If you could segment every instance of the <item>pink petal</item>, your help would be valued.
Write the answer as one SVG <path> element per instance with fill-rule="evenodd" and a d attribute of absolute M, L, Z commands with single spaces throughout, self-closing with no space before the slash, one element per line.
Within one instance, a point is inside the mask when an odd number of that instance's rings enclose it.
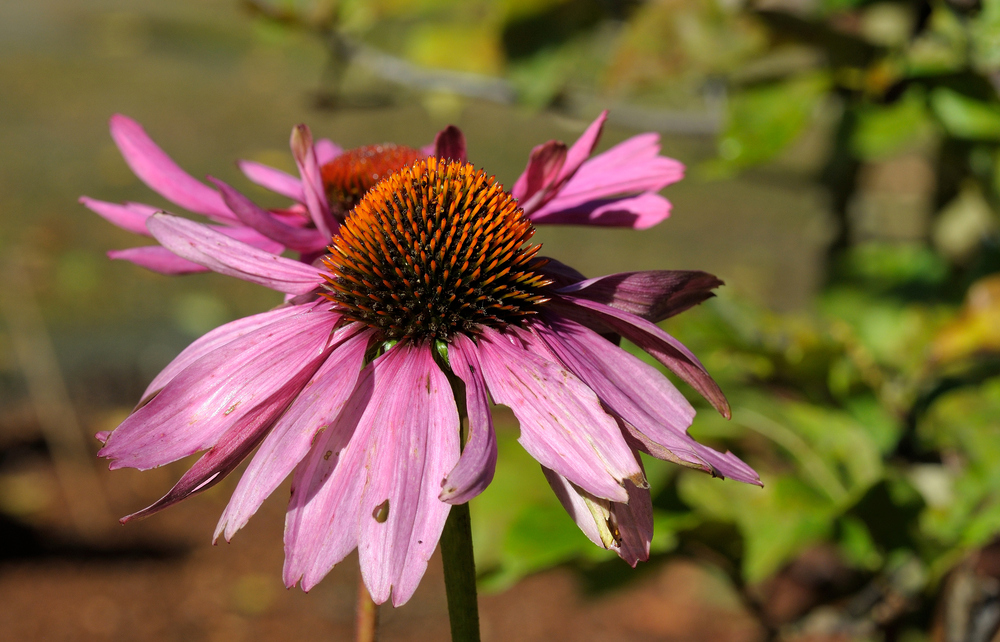
<path fill-rule="evenodd" d="M 612 502 L 594 497 L 551 470 L 543 467 L 543 473 L 566 511 L 590 540 L 597 545 L 614 551 L 634 568 L 638 562 L 647 560 L 653 533 L 653 521 L 651 497 L 649 489 L 636 487 L 630 480 L 625 483 L 629 498 L 627 503 Z"/>
<path fill-rule="evenodd" d="M 315 144 L 315 148 L 317 160 L 321 166 L 331 161 L 343 153 L 343 149 L 338 145 L 327 139 L 319 139 Z"/>
<path fill-rule="evenodd" d="M 142 406 L 180 373 L 195 362 L 217 349 L 263 327 L 280 320 L 298 315 L 313 308 L 314 304 L 295 306 L 283 306 L 270 311 L 242 318 L 218 327 L 199 338 L 186 348 L 165 367 L 152 381 L 143 394 L 138 406 Z"/>
<path fill-rule="evenodd" d="M 170 380 L 160 393 L 125 420 L 111 435 L 99 455 L 113 460 L 110 468 L 132 467 L 142 469 L 156 467 L 216 445 L 225 433 L 251 415 L 256 407 L 306 370 L 311 374 L 328 352 L 327 345 L 332 328 L 340 315 L 316 309 L 310 309 L 261 327 L 203 356 Z"/>
<path fill-rule="evenodd" d="M 497 457 L 497 445 L 481 366 L 478 361 L 475 346 L 465 335 L 457 335 L 449 347 L 449 362 L 454 373 L 465 383 L 466 395 L 466 405 L 469 421 L 469 435 L 458 463 L 444 481 L 439 499 L 454 505 L 465 503 L 481 493 L 490 483 L 494 476 Z"/>
<path fill-rule="evenodd" d="M 656 192 L 682 179 L 684 175 L 685 166 L 677 160 L 659 155 L 659 134 L 648 133 L 631 138 L 584 163 L 572 178 L 568 180 L 555 199 L 544 208 L 568 208 L 582 203 L 616 195 L 643 192 Z"/>
<path fill-rule="evenodd" d="M 558 472 L 597 496 L 624 502 L 628 496 L 622 485 L 624 479 L 634 479 L 638 485 L 645 485 L 644 478 L 614 419 L 603 410 L 595 393 L 567 369 L 553 360 L 543 357 L 548 351 L 537 338 L 527 332 L 516 335 L 527 345 L 516 346 L 505 336 L 489 328 L 484 328 L 477 350 L 484 377 L 494 401 L 511 407 L 521 426 L 520 444 L 540 463 Z"/>
<path fill-rule="evenodd" d="M 277 219 L 268 212 L 259 207 L 248 198 L 222 181 L 209 177 L 210 181 L 218 188 L 228 206 L 234 212 L 241 222 L 267 238 L 272 239 L 279 244 L 295 251 L 308 253 L 323 250 L 332 240 L 322 237 L 317 230 L 291 226 Z"/>
<path fill-rule="evenodd" d="M 648 353 L 680 377 L 701 394 L 727 419 L 731 416 L 730 408 L 722 391 L 695 356 L 677 340 L 649 321 L 607 305 L 578 297 L 563 295 L 552 306 L 561 314 L 593 328 L 595 323 L 621 335 Z"/>
<path fill-rule="evenodd" d="M 208 272 L 208 268 L 180 257 L 164 247 L 158 246 L 146 246 L 134 248 L 107 251 L 107 256 L 114 260 L 124 260 L 158 273 L 166 275 L 178 275 L 203 272 Z"/>
<path fill-rule="evenodd" d="M 299 125 L 293 128 L 291 139 L 291 149 L 300 173 L 302 180 L 306 206 L 316 228 L 324 238 L 331 238 L 336 226 L 328 205 L 320 168 L 311 133 L 308 127 L 304 125 Z"/>
<path fill-rule="evenodd" d="M 517 180 L 511 192 L 519 201 L 526 212 L 532 212 L 538 209 L 542 200 L 548 195 L 549 189 L 554 183 L 560 172 L 566 160 L 567 148 L 565 144 L 559 141 L 550 141 L 542 145 L 537 146 L 532 150 L 526 170 Z"/>
<path fill-rule="evenodd" d="M 267 436 L 241 478 L 217 526 L 215 540 L 224 532 L 227 542 L 242 527 L 257 510 L 265 498 L 271 494 L 306 455 L 319 434 L 334 424 L 344 407 L 360 375 L 368 342 L 372 334 L 370 330 L 359 331 L 358 325 L 354 324 L 338 330 L 333 342 L 342 341 L 329 356 Z"/>
<path fill-rule="evenodd" d="M 206 226 L 184 219 L 162 214 L 151 216 L 147 226 L 155 238 L 166 248 L 184 258 L 205 266 L 213 271 L 235 277 L 289 294 L 304 294 L 314 289 L 323 281 L 316 268 L 257 249 L 232 239 Z"/>
<path fill-rule="evenodd" d="M 270 254 L 279 254 L 284 250 L 284 246 L 280 243 L 265 236 L 256 230 L 241 224 L 237 226 L 223 225 L 211 225 L 205 226 L 210 229 L 249 246 L 261 250 Z"/>
<path fill-rule="evenodd" d="M 433 155 L 439 158 L 465 162 L 467 161 L 466 143 L 464 135 L 461 130 L 453 125 L 450 125 L 437 134 L 435 138 Z"/>
<path fill-rule="evenodd" d="M 150 236 L 145 224 L 148 217 L 154 213 L 161 210 L 152 206 L 136 203 L 117 204 L 101 201 L 84 196 L 79 199 L 80 203 L 113 224 L 127 231 L 145 236 Z"/>
<path fill-rule="evenodd" d="M 724 284 L 721 280 L 710 274 L 700 271 L 643 271 L 614 274 L 578 282 L 561 288 L 558 292 L 606 304 L 656 323 L 696 305 L 714 296 L 712 290 Z"/>
<path fill-rule="evenodd" d="M 639 195 L 589 201 L 564 207 L 562 199 L 557 198 L 530 215 L 531 221 L 536 224 L 588 225 L 614 227 L 627 227 L 633 229 L 647 229 L 656 225 L 669 217 L 672 206 L 668 200 L 655 193 L 644 193 Z"/>
<path fill-rule="evenodd" d="M 605 109 L 588 127 L 576 142 L 568 149 L 565 162 L 556 181 L 558 185 L 563 185 L 573 177 L 590 156 L 597 145 L 609 112 Z"/>
<path fill-rule="evenodd" d="M 308 591 L 320 581 L 336 564 L 357 547 L 361 493 L 367 481 L 368 446 L 373 426 L 372 422 L 360 423 L 372 399 L 376 370 L 380 378 L 385 375 L 384 356 L 363 369 L 345 406 L 332 425 L 318 435 L 316 442 L 294 472 L 284 534 L 285 556 L 283 579 L 289 589 L 301 580 L 303 590 Z"/>
<path fill-rule="evenodd" d="M 137 122 L 121 114 L 115 114 L 110 121 L 111 135 L 127 163 L 135 174 L 152 189 L 167 199 L 191 211 L 222 221 L 234 221 L 235 217 L 227 208 L 218 194 L 185 172 L 159 147 L 149 137 Z"/>
<path fill-rule="evenodd" d="M 392 595 L 393 606 L 401 606 L 413 595 L 438 542 L 451 506 L 438 499 L 442 481 L 459 460 L 459 416 L 448 379 L 435 363 L 429 347 L 398 344 L 386 356 L 401 363 L 396 376 L 385 380 L 385 388 L 376 381 L 372 402 L 361 423 L 370 422 L 375 425 L 368 448 L 369 455 L 368 480 L 361 502 L 358 548 L 362 574 L 374 601 L 381 604 Z"/>
<path fill-rule="evenodd" d="M 319 363 L 315 362 L 291 376 L 282 387 L 269 396 L 244 415 L 240 421 L 223 434 L 219 441 L 188 470 L 165 496 L 150 506 L 122 519 L 122 523 L 151 515 L 177 503 L 190 496 L 208 489 L 223 479 L 244 460 L 262 440 L 275 420 L 299 392 Z"/>
<path fill-rule="evenodd" d="M 730 453 L 723 454 L 697 442 L 686 433 L 696 412 L 683 396 L 658 370 L 618 347 L 588 328 L 567 319 L 552 319 L 549 324 L 537 323 L 532 327 L 546 342 L 559 358 L 597 394 L 603 404 L 626 422 L 626 430 L 644 446 L 644 450 L 655 457 L 702 470 L 715 476 L 728 477 L 747 483 L 759 484 L 759 477 L 744 463 Z"/>
<path fill-rule="evenodd" d="M 280 170 L 252 161 L 240 160 L 238 165 L 242 172 L 253 182 L 269 190 L 299 202 L 305 202 L 305 196 L 301 180 Z"/>

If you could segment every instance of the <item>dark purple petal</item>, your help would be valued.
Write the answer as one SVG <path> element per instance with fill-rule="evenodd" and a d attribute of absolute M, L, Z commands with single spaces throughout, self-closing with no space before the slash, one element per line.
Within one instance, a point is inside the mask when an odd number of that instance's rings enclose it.
<path fill-rule="evenodd" d="M 469 435 L 458 463 L 444 481 L 439 499 L 454 505 L 465 503 L 481 493 L 490 483 L 494 476 L 497 457 L 497 444 L 481 366 L 478 361 L 475 346 L 470 339 L 459 333 L 449 347 L 449 360 L 452 370 L 465 384 L 467 413 L 469 420 Z"/>
<path fill-rule="evenodd" d="M 608 305 L 655 323 L 677 314 L 714 296 L 712 290 L 724 284 L 716 277 L 703 271 L 644 271 L 614 274 L 581 281 L 560 288 L 558 292 Z"/>
<path fill-rule="evenodd" d="M 466 162 L 467 158 L 466 143 L 464 135 L 461 130 L 453 125 L 450 125 L 442 130 L 436 135 L 434 145 L 434 156 L 439 158 L 457 161 Z"/>
<path fill-rule="evenodd" d="M 578 321 L 602 333 L 608 331 L 621 335 L 648 353 L 698 391 L 726 418 L 732 417 L 729 405 L 722 391 L 695 356 L 678 341 L 651 322 L 608 305 L 569 295 L 562 295 L 553 299 L 551 306 L 558 313 Z"/>
<path fill-rule="evenodd" d="M 209 177 L 210 181 L 218 188 L 227 205 L 244 224 L 268 238 L 292 250 L 305 253 L 323 250 L 331 241 L 330 237 L 325 239 L 317 230 L 291 226 L 279 220 L 265 210 L 259 207 L 248 198 L 222 181 Z"/>

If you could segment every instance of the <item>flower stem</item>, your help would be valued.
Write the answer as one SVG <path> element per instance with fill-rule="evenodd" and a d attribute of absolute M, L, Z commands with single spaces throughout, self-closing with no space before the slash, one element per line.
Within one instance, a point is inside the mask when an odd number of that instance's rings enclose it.
<path fill-rule="evenodd" d="M 372 599 L 364 582 L 363 576 L 359 575 L 356 611 L 356 642 L 375 642 L 377 638 L 379 618 L 379 607 Z"/>
<path fill-rule="evenodd" d="M 444 575 L 451 631 L 452 642 L 479 642 L 480 638 L 475 566 L 474 561 L 469 507 L 467 503 L 453 506 L 450 511 L 440 540 L 444 569 Z"/>

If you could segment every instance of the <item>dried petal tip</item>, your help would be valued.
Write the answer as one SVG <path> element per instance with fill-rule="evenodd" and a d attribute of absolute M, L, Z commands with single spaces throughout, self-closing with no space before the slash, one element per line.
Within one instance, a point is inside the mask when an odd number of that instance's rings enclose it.
<path fill-rule="evenodd" d="M 345 316 L 379 330 L 386 339 L 447 340 L 459 332 L 477 334 L 482 326 L 502 327 L 533 314 L 548 299 L 542 290 L 551 283 L 535 270 L 543 263 L 534 257 L 540 246 L 527 244 L 535 231 L 513 197 L 490 177 L 466 163 L 428 158 L 389 176 L 369 191 L 344 223 L 325 260 L 329 272 L 327 297 L 341 305 Z"/>

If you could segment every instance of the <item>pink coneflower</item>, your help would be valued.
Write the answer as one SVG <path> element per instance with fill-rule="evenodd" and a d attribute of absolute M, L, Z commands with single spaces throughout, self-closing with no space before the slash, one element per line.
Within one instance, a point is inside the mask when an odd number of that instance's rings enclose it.
<path fill-rule="evenodd" d="M 520 443 L 541 464 L 552 487 L 586 535 L 633 565 L 648 556 L 653 525 L 650 495 L 639 452 L 756 485 L 758 475 L 732 453 L 721 454 L 687 435 L 695 410 L 660 371 L 618 347 L 608 336 L 617 335 L 632 341 L 701 392 L 721 413 L 729 414 L 725 398 L 695 356 L 652 322 L 706 299 L 719 281 L 700 272 L 644 272 L 613 275 L 557 287 L 571 278 L 569 269 L 552 270 L 529 243 L 534 230 L 511 194 L 470 164 L 427 158 L 388 177 L 369 191 L 346 219 L 319 267 L 269 254 L 195 222 L 158 213 L 148 220 L 149 231 L 165 248 L 197 264 L 284 292 L 290 297 L 286 306 L 219 327 L 189 346 L 150 384 L 137 410 L 113 432 L 99 435 L 112 466 L 147 469 L 208 450 L 162 499 L 126 519 L 152 514 L 216 483 L 258 447 L 221 518 L 215 535 L 230 539 L 290 473 L 293 483 L 285 530 L 285 583 L 308 590 L 357 547 L 363 578 L 375 602 L 405 603 L 412 595 L 437 544 L 451 506 L 469 501 L 492 481 L 497 454 L 489 401 L 509 406 L 521 425 Z M 464 449 L 460 446 L 460 419 L 450 375 L 461 381 L 469 423 Z"/>
<path fill-rule="evenodd" d="M 240 161 L 239 166 L 249 180 L 295 201 L 285 209 L 265 211 L 229 185 L 210 177 L 215 190 L 185 172 L 150 138 L 138 122 L 117 113 L 109 120 L 112 137 L 130 168 L 149 187 L 175 205 L 219 223 L 213 228 L 221 233 L 274 254 L 279 254 L 287 248 L 299 253 L 303 262 L 310 262 L 323 252 L 340 223 L 359 198 L 358 189 L 366 189 L 389 173 L 428 155 L 465 160 L 465 139 L 457 128 L 450 126 L 438 133 L 434 143 L 419 150 L 389 143 L 345 151 L 327 138 L 314 142 L 310 130 L 302 124 L 294 128 L 291 137 L 291 150 L 300 174 L 297 178 L 277 169 L 251 161 Z M 205 267 L 179 257 L 161 246 L 145 246 L 107 252 L 112 259 L 123 259 L 163 274 L 180 274 L 207 271 Z M 81 203 L 115 225 L 133 233 L 149 236 L 145 221 L 160 208 L 140 203 L 118 204 L 81 196 Z"/>

